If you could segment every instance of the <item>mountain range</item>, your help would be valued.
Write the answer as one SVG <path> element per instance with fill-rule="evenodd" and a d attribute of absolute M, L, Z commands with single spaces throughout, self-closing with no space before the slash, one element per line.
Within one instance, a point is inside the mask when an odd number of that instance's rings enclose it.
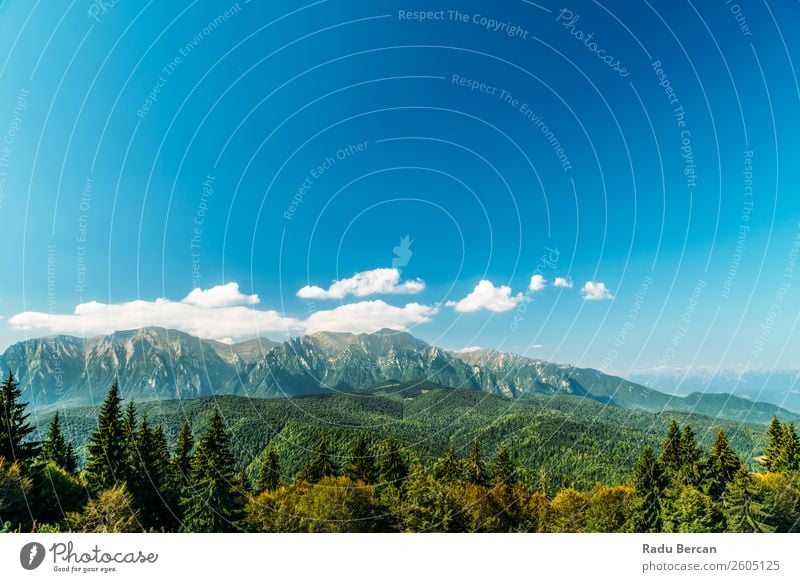
<path fill-rule="evenodd" d="M 182 400 L 217 395 L 230 395 L 257 398 L 289 397 L 368 390 L 386 383 L 428 382 L 445 387 L 472 390 L 518 400 L 538 395 L 578 397 L 630 409 L 652 412 L 677 411 L 752 423 L 767 423 L 774 414 L 784 421 L 799 419 L 799 415 L 771 403 L 757 402 L 734 395 L 693 393 L 681 398 L 597 370 L 556 364 L 496 350 L 453 351 L 434 346 L 409 334 L 386 329 L 370 334 L 321 332 L 280 342 L 258 339 L 231 344 L 201 339 L 179 331 L 160 328 L 144 328 L 84 339 L 60 335 L 27 340 L 10 346 L 0 357 L 0 368 L 13 371 L 19 378 L 24 397 L 36 407 L 93 405 L 103 400 L 111 383 L 118 378 L 123 397 L 141 402 L 157 400 Z"/>
<path fill-rule="evenodd" d="M 681 395 L 687 395 L 695 392 L 713 394 L 734 393 L 752 400 L 768 402 L 793 410 L 800 410 L 800 369 L 750 369 L 746 370 L 697 368 L 693 369 L 671 368 L 666 367 L 650 371 L 637 372 L 629 376 L 631 380 L 645 384 L 665 392 Z"/>

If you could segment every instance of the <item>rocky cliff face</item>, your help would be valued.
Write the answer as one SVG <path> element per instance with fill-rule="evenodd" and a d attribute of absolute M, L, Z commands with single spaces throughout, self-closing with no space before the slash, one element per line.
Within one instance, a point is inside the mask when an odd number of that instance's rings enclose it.
<path fill-rule="evenodd" d="M 19 378 L 24 396 L 36 406 L 93 404 L 102 401 L 113 381 L 118 378 L 123 398 L 136 400 L 185 399 L 220 394 L 234 394 L 260 398 L 301 396 L 332 391 L 351 392 L 391 383 L 406 384 L 418 382 L 476 390 L 513 398 L 524 398 L 535 394 L 580 396 L 628 408 L 652 411 L 672 410 L 756 422 L 768 422 L 773 413 L 783 420 L 797 419 L 798 415 L 771 404 L 755 402 L 732 395 L 693 394 L 686 397 L 668 395 L 639 384 L 594 370 L 565 366 L 494 350 L 448 351 L 404 333 L 385 329 L 373 334 L 319 333 L 278 343 L 260 339 L 230 345 L 204 340 L 173 330 L 146 328 L 86 339 L 58 335 L 13 344 L 0 358 L 4 374 L 10 368 Z"/>

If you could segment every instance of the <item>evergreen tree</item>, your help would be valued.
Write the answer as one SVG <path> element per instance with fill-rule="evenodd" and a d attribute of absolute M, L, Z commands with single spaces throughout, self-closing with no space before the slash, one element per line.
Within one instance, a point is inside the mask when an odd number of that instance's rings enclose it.
<path fill-rule="evenodd" d="M 782 440 L 777 461 L 777 470 L 785 472 L 797 471 L 800 467 L 800 442 L 794 422 L 791 422 L 783 427 L 783 431 Z"/>
<path fill-rule="evenodd" d="M 779 466 L 784 440 L 784 428 L 782 424 L 778 419 L 777 416 L 773 416 L 767 431 L 767 446 L 761 459 L 760 463 L 765 467 L 767 471 L 774 472 L 779 470 Z"/>
<path fill-rule="evenodd" d="M 78 462 L 77 455 L 73 445 L 70 441 L 67 445 L 67 450 L 65 460 L 65 464 L 63 467 L 68 473 L 72 474 L 76 474 L 78 470 Z"/>
<path fill-rule="evenodd" d="M 739 533 L 756 533 L 774 531 L 771 527 L 767 525 L 768 517 L 763 505 L 759 498 L 757 487 L 747 468 L 741 467 L 723 495 L 723 509 L 728 531 Z"/>
<path fill-rule="evenodd" d="M 33 458 L 39 453 L 38 443 L 27 442 L 27 438 L 34 430 L 27 420 L 29 415 L 25 413 L 27 403 L 18 402 L 22 394 L 13 374 L 10 370 L 8 376 L 0 385 L 0 457 L 4 457 L 10 462 L 24 462 Z"/>
<path fill-rule="evenodd" d="M 129 448 L 131 448 L 135 445 L 137 437 L 137 412 L 135 402 L 131 400 L 126 407 L 123 424 L 125 435 Z"/>
<path fill-rule="evenodd" d="M 143 415 L 130 452 L 131 456 L 130 466 L 134 468 L 128 480 L 130 490 L 136 505 L 141 511 L 142 524 L 146 529 L 164 530 L 173 525 L 170 507 L 177 501 L 172 494 L 169 466 L 170 462 L 166 439 L 160 425 L 154 429 L 150 428 L 147 415 Z"/>
<path fill-rule="evenodd" d="M 720 430 L 710 450 L 709 455 L 706 479 L 706 486 L 707 492 L 713 500 L 717 501 L 721 500 L 726 487 L 735 477 L 741 466 L 741 462 L 729 445 L 727 438 L 722 430 Z"/>
<path fill-rule="evenodd" d="M 337 467 L 333 460 L 327 435 L 326 433 L 322 433 L 313 459 L 305 466 L 298 479 L 308 483 L 316 483 L 325 477 L 335 477 L 337 474 Z"/>
<path fill-rule="evenodd" d="M 633 516 L 632 527 L 635 532 L 658 532 L 662 530 L 662 498 L 666 485 L 666 479 L 663 469 L 654 454 L 652 448 L 648 446 L 645 449 L 633 470 L 631 481 L 635 494 L 633 506 Z"/>
<path fill-rule="evenodd" d="M 663 443 L 659 462 L 668 474 L 673 477 L 677 475 L 682 468 L 684 463 L 683 445 L 681 432 L 677 422 L 673 419 L 670 425 L 665 439 Z"/>
<path fill-rule="evenodd" d="M 184 512 L 183 530 L 189 532 L 228 532 L 235 531 L 242 514 L 243 500 L 236 490 L 236 476 L 233 457 L 229 445 L 223 422 L 219 410 L 215 410 L 207 432 L 199 441 L 196 452 L 192 460 L 190 475 L 190 484 L 186 489 L 182 504 Z"/>
<path fill-rule="evenodd" d="M 175 454 L 173 460 L 173 465 L 178 483 L 185 483 L 189 476 L 191 467 L 192 455 L 192 450 L 194 445 L 194 441 L 188 421 L 185 421 L 177 438 L 175 448 Z"/>
<path fill-rule="evenodd" d="M 88 448 L 89 457 L 85 472 L 88 484 L 97 491 L 114 487 L 118 482 L 126 480 L 128 475 L 129 450 L 127 444 L 127 438 L 122 415 L 118 383 L 114 382 L 100 410 L 97 428 L 90 437 Z"/>
<path fill-rule="evenodd" d="M 380 481 L 382 484 L 394 486 L 399 488 L 403 486 L 405 480 L 409 473 L 408 467 L 404 459 L 397 442 L 394 438 L 390 438 L 386 443 L 386 447 L 380 467 L 379 474 Z"/>
<path fill-rule="evenodd" d="M 463 476 L 463 464 L 456 454 L 455 449 L 451 446 L 446 454 L 437 464 L 435 473 L 437 478 L 441 481 L 447 483 L 453 483 L 459 481 Z"/>
<path fill-rule="evenodd" d="M 671 508 L 671 531 L 681 533 L 711 533 L 718 530 L 711 498 L 690 485 L 681 488 L 681 491 Z"/>
<path fill-rule="evenodd" d="M 370 452 L 368 443 L 366 437 L 360 433 L 354 445 L 350 460 L 346 469 L 346 475 L 354 481 L 361 481 L 368 484 L 375 484 L 377 477 L 377 470 L 373 456 Z"/>
<path fill-rule="evenodd" d="M 512 460 L 509 451 L 504 445 L 498 452 L 493 463 L 491 474 L 495 482 L 505 484 L 509 486 L 513 485 L 517 481 L 516 472 L 516 468 Z"/>
<path fill-rule="evenodd" d="M 155 451 L 156 462 L 161 473 L 166 475 L 171 462 L 171 458 L 167 440 L 161 424 L 157 424 L 153 432 L 153 444 Z"/>
<path fill-rule="evenodd" d="M 281 482 L 281 473 L 278 454 L 271 445 L 267 451 L 266 455 L 260 469 L 258 477 L 257 486 L 257 491 L 273 491 L 277 489 Z"/>
<path fill-rule="evenodd" d="M 701 484 L 704 469 L 703 464 L 703 452 L 697 441 L 693 430 L 690 425 L 686 424 L 683 428 L 681 435 L 681 465 L 680 478 L 686 483 L 696 486 Z"/>
<path fill-rule="evenodd" d="M 471 447 L 470 453 L 465 466 L 465 477 L 468 482 L 477 485 L 486 485 L 488 481 L 488 472 L 482 458 L 481 451 L 477 440 L 474 440 Z"/>
<path fill-rule="evenodd" d="M 60 422 L 59 413 L 55 412 L 50 424 L 47 437 L 43 444 L 43 449 L 42 451 L 44 460 L 53 462 L 58 466 L 73 474 L 75 468 L 75 464 L 74 452 L 67 443 L 60 428 Z"/>

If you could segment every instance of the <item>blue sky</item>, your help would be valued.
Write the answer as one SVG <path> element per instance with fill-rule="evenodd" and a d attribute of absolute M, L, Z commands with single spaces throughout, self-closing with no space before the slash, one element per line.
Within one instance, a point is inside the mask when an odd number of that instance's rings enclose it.
<path fill-rule="evenodd" d="M 800 91 L 794 66 L 800 55 L 790 24 L 799 20 L 800 5 L 668 2 L 555 4 L 513 1 L 490 7 L 484 3 L 326 1 L 258 3 L 74 3 L 64 7 L 10 0 L 0 5 L 0 134 L 0 215 L 3 225 L 0 297 L 0 345 L 53 332 L 87 333 L 145 322 L 168 323 L 216 339 L 340 329 L 402 328 L 445 347 L 488 346 L 619 373 L 662 366 L 797 367 L 798 282 L 793 280 L 800 219 L 797 164 Z M 545 280 L 530 289 L 534 273 Z M 559 276 L 573 287 L 553 285 Z"/>

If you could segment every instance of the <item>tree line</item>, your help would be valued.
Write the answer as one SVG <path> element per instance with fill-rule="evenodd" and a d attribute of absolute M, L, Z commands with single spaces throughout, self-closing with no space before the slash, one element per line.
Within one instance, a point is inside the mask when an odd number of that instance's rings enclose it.
<path fill-rule="evenodd" d="M 128 532 L 145 531 L 224 532 L 370 532 L 374 531 L 457 532 L 763 532 L 798 530 L 800 517 L 800 443 L 794 423 L 783 424 L 775 417 L 767 430 L 767 443 L 758 471 L 751 471 L 731 448 L 722 430 L 707 453 L 700 447 L 691 426 L 671 423 L 659 451 L 646 447 L 623 484 L 600 484 L 581 492 L 565 482 L 554 488 L 544 467 L 533 480 L 519 469 L 511 449 L 501 445 L 493 456 L 485 455 L 477 439 L 463 456 L 452 447 L 432 464 L 423 462 L 393 437 L 377 443 L 360 433 L 347 456 L 334 456 L 328 435 L 323 432 L 301 471 L 292 478 L 282 469 L 280 454 L 271 446 L 262 454 L 257 472 L 249 476 L 236 464 L 221 413 L 215 408 L 205 432 L 195 440 L 190 424 L 185 422 L 171 447 L 161 425 L 152 425 L 146 414 L 139 414 L 133 401 L 123 407 L 118 384 L 114 383 L 100 409 L 96 427 L 90 437 L 84 467 L 80 467 L 74 446 L 64 437 L 58 412 L 53 415 L 44 441 L 32 441 L 33 430 L 14 375 L 10 374 L 0 387 L 0 526 L 5 531 L 43 531 Z"/>

